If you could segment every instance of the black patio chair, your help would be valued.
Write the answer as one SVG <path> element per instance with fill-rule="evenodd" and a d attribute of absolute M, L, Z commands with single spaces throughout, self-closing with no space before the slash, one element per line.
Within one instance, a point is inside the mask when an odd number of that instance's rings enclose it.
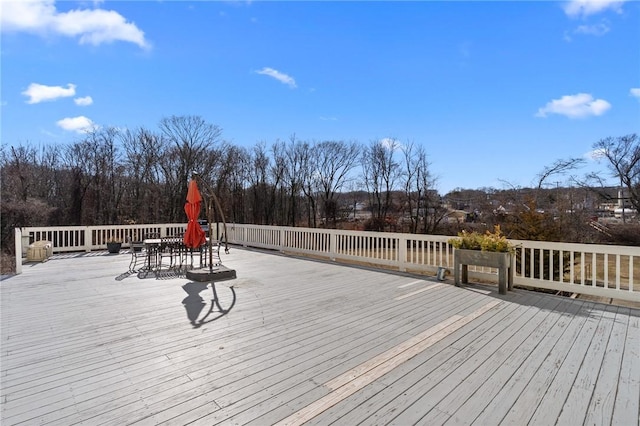
<path fill-rule="evenodd" d="M 129 269 L 130 272 L 138 272 L 138 267 L 140 266 L 144 267 L 147 263 L 147 252 L 144 243 L 141 241 L 133 241 L 130 243 L 131 259 Z"/>
<path fill-rule="evenodd" d="M 143 241 L 150 239 L 155 239 L 160 238 L 160 234 L 156 232 L 153 232 L 144 234 L 141 241 L 131 241 L 131 256 L 132 256 L 129 268 L 130 272 L 138 272 L 144 270 L 149 271 L 156 267 L 157 259 L 157 247 L 155 246 L 151 247 L 146 245 Z"/>

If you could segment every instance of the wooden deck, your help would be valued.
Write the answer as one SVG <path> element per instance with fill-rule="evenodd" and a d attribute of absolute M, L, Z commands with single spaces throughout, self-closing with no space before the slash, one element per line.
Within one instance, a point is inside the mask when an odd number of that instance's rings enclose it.
<path fill-rule="evenodd" d="M 24 265 L 24 274 L 1 281 L 1 424 L 118 425 L 250 424 L 377 425 L 497 424 L 638 425 L 640 405 L 640 310 L 517 290 L 501 297 L 496 288 L 473 285 L 462 288 L 415 276 L 382 272 L 234 248 L 222 258 L 225 265 L 237 270 L 238 279 L 214 285 L 223 308 L 232 307 L 226 315 L 211 307 L 212 288 L 177 276 L 142 279 L 126 273 L 130 255 L 97 253 L 60 256 L 45 263 Z"/>

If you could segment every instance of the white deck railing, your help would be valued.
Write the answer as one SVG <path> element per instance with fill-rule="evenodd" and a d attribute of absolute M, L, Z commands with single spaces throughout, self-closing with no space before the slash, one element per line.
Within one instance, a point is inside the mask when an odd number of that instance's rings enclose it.
<path fill-rule="evenodd" d="M 390 267 L 402 271 L 435 273 L 442 267 L 451 270 L 453 266 L 453 247 L 448 244 L 449 236 L 375 232 L 233 224 L 228 224 L 227 228 L 229 243 L 243 246 L 276 250 L 289 253 L 318 256 L 333 260 L 341 260 L 374 266 Z M 510 240 L 517 248 L 513 263 L 515 269 L 514 284 L 559 291 L 635 301 L 640 301 L 640 247 Z M 32 227 L 16 229 L 16 253 L 21 253 L 23 236 L 25 242 L 41 240 L 53 241 L 53 252 L 86 251 L 105 249 L 107 240 L 114 238 L 124 241 L 123 247 L 128 247 L 127 241 L 139 239 L 145 234 L 153 232 L 168 236 L 184 232 L 186 224 L 150 224 L 146 225 L 95 226 L 81 227 Z M 475 268 L 469 266 L 470 277 L 497 283 L 497 271 L 489 268 Z M 17 256 L 17 264 L 22 258 Z"/>

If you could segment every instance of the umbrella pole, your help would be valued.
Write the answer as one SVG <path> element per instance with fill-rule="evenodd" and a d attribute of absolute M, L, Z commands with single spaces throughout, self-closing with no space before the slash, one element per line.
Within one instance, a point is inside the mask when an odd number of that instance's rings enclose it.
<path fill-rule="evenodd" d="M 226 222 L 224 214 L 220 204 L 217 197 L 216 198 L 215 193 L 211 192 L 211 198 L 212 198 L 221 217 L 223 224 L 224 231 L 225 245 L 225 253 L 229 253 L 228 246 L 228 238 Z"/>
<path fill-rule="evenodd" d="M 191 179 L 196 179 L 202 189 L 201 194 L 207 196 L 205 205 L 207 210 L 207 218 L 209 226 L 209 240 L 207 244 L 209 252 L 209 269 L 211 273 L 213 271 L 212 258 L 212 250 L 213 232 L 212 227 L 214 206 L 218 211 L 223 223 L 225 243 L 225 253 L 229 254 L 228 243 L 228 236 L 226 222 L 224 214 L 218 199 L 210 186 L 206 184 L 198 174 L 194 173 Z"/>
<path fill-rule="evenodd" d="M 201 267 L 198 271 L 187 270 L 187 278 L 199 282 L 211 282 L 214 299 L 211 303 L 217 305 L 223 313 L 227 313 L 230 309 L 223 310 L 218 300 L 214 281 L 236 279 L 236 271 L 222 266 L 213 271 L 213 231 L 212 226 L 215 212 L 214 208 L 218 208 L 224 226 L 225 246 L 225 252 L 228 253 L 228 240 L 226 222 L 221 206 L 215 194 L 208 185 L 201 181 L 195 172 L 192 179 L 200 183 L 202 188 L 207 188 L 208 192 L 201 192 L 200 196 L 205 205 L 207 218 L 209 222 L 209 240 L 206 245 L 209 251 L 209 268 L 208 272 Z M 235 303 L 235 293 L 232 286 L 231 288 L 234 298 L 232 305 Z"/>
<path fill-rule="evenodd" d="M 209 237 L 207 244 L 208 245 L 209 265 L 209 271 L 211 272 L 213 271 L 212 260 L 212 242 L 213 238 L 212 219 L 212 212 L 211 199 L 209 199 L 207 203 L 207 214 Z M 215 288 L 214 291 L 215 294 Z M 213 287 L 213 282 L 212 285 Z"/>

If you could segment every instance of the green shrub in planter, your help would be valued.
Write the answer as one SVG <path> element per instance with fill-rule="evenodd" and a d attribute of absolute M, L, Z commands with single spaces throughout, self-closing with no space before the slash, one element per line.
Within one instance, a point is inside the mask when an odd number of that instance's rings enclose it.
<path fill-rule="evenodd" d="M 476 232 L 469 233 L 465 231 L 460 232 L 457 238 L 452 238 L 447 242 L 457 249 L 478 250 L 492 252 L 503 252 L 514 253 L 514 246 L 508 242 L 506 238 L 502 233 L 499 225 L 496 225 L 493 233 L 487 231 L 483 234 Z"/>

